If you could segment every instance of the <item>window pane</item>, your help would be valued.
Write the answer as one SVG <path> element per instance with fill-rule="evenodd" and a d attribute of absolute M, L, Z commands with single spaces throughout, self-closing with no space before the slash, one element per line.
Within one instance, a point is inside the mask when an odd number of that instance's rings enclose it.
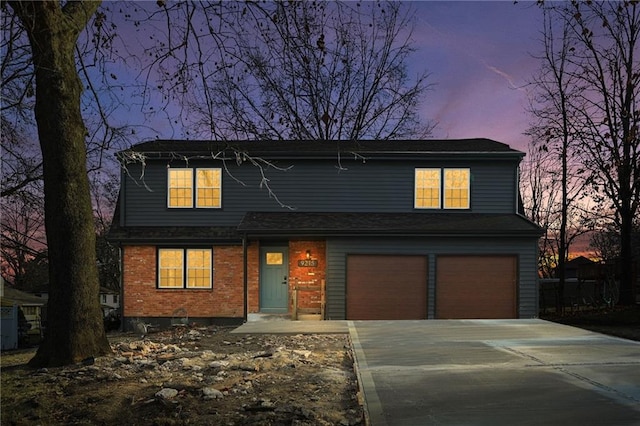
<path fill-rule="evenodd" d="M 461 209 L 468 209 L 470 203 L 469 199 L 470 175 L 469 169 L 445 169 L 444 174 L 445 185 L 444 198 L 444 208 Z"/>
<path fill-rule="evenodd" d="M 169 188 L 168 195 L 168 203 L 169 207 L 192 207 L 193 203 L 192 197 L 193 185 L 193 173 L 192 169 L 169 169 L 168 176 L 169 176 L 168 187 Z"/>
<path fill-rule="evenodd" d="M 183 250 L 179 249 L 161 249 L 159 252 L 159 267 L 158 286 L 161 288 L 183 288 Z"/>
<path fill-rule="evenodd" d="M 283 263 L 283 253 L 279 252 L 270 252 L 266 253 L 266 264 L 269 265 L 282 265 Z"/>
<path fill-rule="evenodd" d="M 219 208 L 221 205 L 221 169 L 197 169 L 197 194 L 196 199 L 197 207 L 208 207 Z"/>
<path fill-rule="evenodd" d="M 211 250 L 204 249 L 200 250 L 192 249 L 194 250 L 187 250 L 187 288 L 211 288 L 211 274 L 212 276 L 211 259 L 212 254 Z"/>
<path fill-rule="evenodd" d="M 440 208 L 440 169 L 415 169 L 415 199 L 414 206 L 417 208 Z"/>

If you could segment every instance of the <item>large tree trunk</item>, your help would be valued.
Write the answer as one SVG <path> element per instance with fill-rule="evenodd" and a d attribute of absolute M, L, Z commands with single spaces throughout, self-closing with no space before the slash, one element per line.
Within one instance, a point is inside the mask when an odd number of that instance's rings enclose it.
<path fill-rule="evenodd" d="M 86 163 L 85 128 L 80 109 L 82 86 L 77 72 L 74 53 L 78 36 L 98 7 L 99 2 L 67 2 L 63 8 L 58 0 L 37 2 L 15 1 L 10 3 L 26 28 L 30 39 L 36 78 L 36 103 L 35 112 L 43 161 L 45 200 L 45 220 L 48 245 L 50 275 L 47 326 L 44 339 L 30 365 L 35 366 L 59 366 L 77 362 L 89 357 L 107 354 L 111 351 L 104 329 L 99 301 L 99 285 L 95 252 L 95 233 Z"/>

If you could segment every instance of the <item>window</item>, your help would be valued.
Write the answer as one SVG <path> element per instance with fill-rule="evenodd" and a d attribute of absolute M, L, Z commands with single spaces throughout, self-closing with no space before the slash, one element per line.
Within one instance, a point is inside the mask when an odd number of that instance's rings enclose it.
<path fill-rule="evenodd" d="M 212 249 L 158 249 L 158 287 L 168 289 L 180 289 L 184 288 L 199 289 L 212 288 Z"/>
<path fill-rule="evenodd" d="M 199 168 L 194 170 L 189 168 L 168 168 L 168 206 L 171 208 L 193 208 L 195 199 L 195 208 L 221 208 L 221 169 L 217 168 Z"/>
<path fill-rule="evenodd" d="M 106 294 L 102 294 L 102 303 L 107 303 L 107 296 Z"/>
<path fill-rule="evenodd" d="M 415 174 L 415 208 L 440 208 L 440 169 L 416 169 Z"/>
<path fill-rule="evenodd" d="M 266 255 L 266 264 L 269 265 L 282 265 L 283 263 L 283 253 L 279 252 L 267 252 Z"/>
<path fill-rule="evenodd" d="M 196 206 L 200 208 L 219 208 L 221 205 L 221 169 L 197 169 L 196 172 L 197 179 L 196 186 L 197 190 L 196 195 Z"/>
<path fill-rule="evenodd" d="M 444 209 L 467 209 L 470 207 L 469 198 L 469 178 L 470 174 L 469 169 L 444 169 Z"/>
<path fill-rule="evenodd" d="M 38 314 L 38 307 L 34 306 L 22 306 L 21 308 L 25 316 L 37 316 Z"/>
<path fill-rule="evenodd" d="M 193 173 L 192 169 L 177 169 L 169 169 L 168 178 L 168 206 L 174 208 L 191 208 L 193 205 L 192 186 L 193 188 Z"/>
<path fill-rule="evenodd" d="M 421 209 L 470 209 L 470 170 L 467 168 L 452 168 L 448 169 L 430 168 L 415 168 L 415 196 L 414 207 Z"/>

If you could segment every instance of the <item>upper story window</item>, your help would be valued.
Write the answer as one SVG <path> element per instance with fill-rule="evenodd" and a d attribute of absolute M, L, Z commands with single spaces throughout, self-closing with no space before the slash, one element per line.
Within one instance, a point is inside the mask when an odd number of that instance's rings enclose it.
<path fill-rule="evenodd" d="M 421 168 L 415 170 L 415 208 L 440 208 L 441 169 Z"/>
<path fill-rule="evenodd" d="M 221 169 L 217 168 L 199 168 L 195 169 L 187 168 L 168 168 L 168 206 L 171 208 L 193 208 L 195 198 L 195 207 L 200 208 L 221 208 Z"/>
<path fill-rule="evenodd" d="M 470 208 L 470 173 L 469 169 L 444 169 L 444 209 L 466 209 Z"/>
<path fill-rule="evenodd" d="M 415 168 L 415 199 L 414 204 L 415 208 L 424 209 L 470 209 L 470 170 L 467 168 Z"/>
<path fill-rule="evenodd" d="M 158 249 L 158 288 L 173 289 L 207 289 L 212 287 L 212 249 Z"/>

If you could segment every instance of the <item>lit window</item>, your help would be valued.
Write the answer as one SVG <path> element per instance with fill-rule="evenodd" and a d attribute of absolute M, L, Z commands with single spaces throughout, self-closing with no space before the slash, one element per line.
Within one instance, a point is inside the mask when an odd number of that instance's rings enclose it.
<path fill-rule="evenodd" d="M 187 288 L 211 288 L 211 250 L 187 250 Z"/>
<path fill-rule="evenodd" d="M 440 169 L 415 169 L 415 208 L 440 208 Z"/>
<path fill-rule="evenodd" d="M 196 185 L 197 190 L 196 195 L 196 206 L 200 208 L 219 208 L 221 205 L 221 169 L 196 169 L 196 176 L 197 178 Z"/>
<path fill-rule="evenodd" d="M 468 169 L 444 169 L 444 208 L 449 209 L 469 209 L 469 180 L 470 173 Z"/>
<path fill-rule="evenodd" d="M 168 206 L 171 208 L 192 208 L 194 205 L 194 193 L 195 195 L 195 207 L 200 208 L 221 208 L 221 169 L 217 168 L 208 168 L 196 169 L 195 178 L 194 183 L 194 173 L 193 169 L 187 168 L 170 168 L 168 171 Z"/>
<path fill-rule="evenodd" d="M 283 263 L 283 253 L 279 252 L 270 252 L 266 253 L 266 264 L 269 265 L 282 265 Z"/>
<path fill-rule="evenodd" d="M 420 209 L 470 209 L 470 169 L 466 168 L 462 169 L 452 168 L 443 170 L 438 168 L 415 168 L 415 196 L 414 207 Z"/>
<path fill-rule="evenodd" d="M 188 288 L 203 289 L 212 287 L 212 250 L 208 249 L 158 249 L 158 288 Z"/>
<path fill-rule="evenodd" d="M 193 206 L 193 196 L 192 192 L 193 184 L 193 170 L 186 168 L 174 168 L 172 169 L 168 169 L 168 206 L 174 208 L 189 208 Z"/>
<path fill-rule="evenodd" d="M 159 249 L 158 276 L 158 284 L 159 288 L 183 288 L 183 250 L 179 249 Z"/>

